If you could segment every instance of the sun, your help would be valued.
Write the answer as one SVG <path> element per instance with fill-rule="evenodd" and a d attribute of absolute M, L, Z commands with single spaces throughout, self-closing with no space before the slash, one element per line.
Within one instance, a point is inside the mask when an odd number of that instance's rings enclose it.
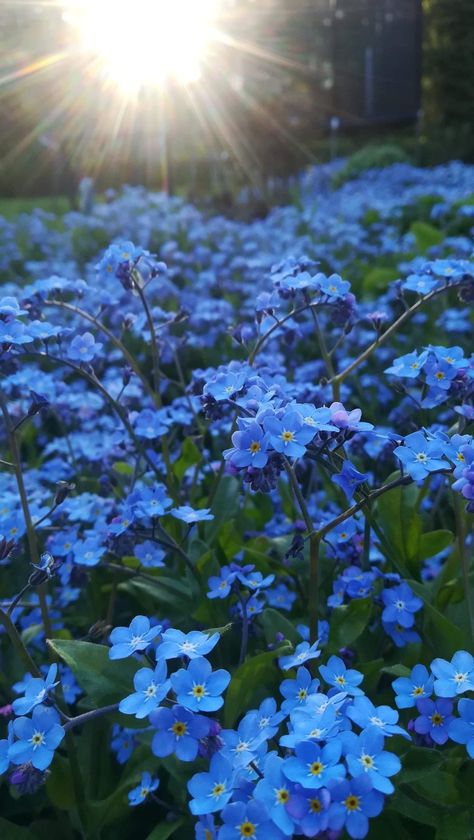
<path fill-rule="evenodd" d="M 169 78 L 185 84 L 198 79 L 207 50 L 213 39 L 217 0 L 66 0 L 64 19 L 75 28 L 81 48 L 92 53 L 96 58 L 100 70 L 126 93 L 133 93 L 145 86 L 162 84 Z"/>

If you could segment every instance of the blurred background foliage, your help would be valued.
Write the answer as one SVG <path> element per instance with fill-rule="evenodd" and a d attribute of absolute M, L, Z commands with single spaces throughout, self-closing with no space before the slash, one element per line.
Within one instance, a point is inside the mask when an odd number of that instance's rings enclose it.
<path fill-rule="evenodd" d="M 268 178 L 288 177 L 308 164 L 358 152 L 351 165 L 355 170 L 406 159 L 425 166 L 455 158 L 474 161 L 474 96 L 474 0 L 254 0 L 220 0 L 222 41 L 215 44 L 198 83 L 188 87 L 170 83 L 163 88 L 145 87 L 135 99 L 125 101 L 112 85 L 99 85 L 95 66 L 77 48 L 60 5 L 5 0 L 0 11 L 2 120 L 0 124 L 0 194 L 5 197 L 65 196 L 73 200 L 81 177 L 92 176 L 100 190 L 123 183 L 141 183 L 152 188 L 167 186 L 192 198 L 218 195 L 223 211 L 235 190 L 248 183 L 259 190 Z"/>

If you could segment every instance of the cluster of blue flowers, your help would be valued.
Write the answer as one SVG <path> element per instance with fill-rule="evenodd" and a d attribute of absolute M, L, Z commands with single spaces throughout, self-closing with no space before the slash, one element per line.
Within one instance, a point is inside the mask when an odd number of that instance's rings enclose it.
<path fill-rule="evenodd" d="M 40 211 L 11 223 L 1 220 L 0 365 L 1 369 L 0 644 L 4 675 L 0 683 L 0 768 L 6 832 L 35 819 L 56 820 L 56 809 L 71 813 L 71 834 L 146 837 L 158 822 L 168 836 L 204 840 L 365 837 L 383 810 L 380 826 L 414 840 L 419 822 L 432 840 L 446 801 L 456 818 L 456 840 L 468 840 L 472 814 L 465 794 L 474 750 L 474 663 L 467 639 L 474 629 L 471 601 L 474 494 L 474 356 L 469 349 L 474 283 L 471 200 L 474 169 L 455 163 L 427 172 L 398 165 L 331 189 L 337 163 L 311 170 L 294 183 L 300 200 L 250 224 L 204 215 L 184 202 L 130 187 L 86 214 L 68 213 L 59 223 Z M 439 803 L 422 777 L 438 768 L 449 790 Z"/>

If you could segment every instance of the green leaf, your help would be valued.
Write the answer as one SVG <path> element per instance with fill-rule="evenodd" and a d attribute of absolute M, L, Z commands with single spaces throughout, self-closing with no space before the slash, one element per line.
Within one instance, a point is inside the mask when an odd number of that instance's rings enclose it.
<path fill-rule="evenodd" d="M 331 614 L 329 638 L 328 642 L 327 651 L 331 652 L 347 646 L 354 642 L 363 633 L 369 622 L 372 611 L 372 598 L 364 598 L 362 599 L 353 599 L 349 604 L 335 608 Z"/>
<path fill-rule="evenodd" d="M 264 699 L 272 689 L 276 692 L 281 676 L 273 661 L 278 657 L 290 654 L 293 649 L 291 645 L 286 643 L 274 650 L 262 653 L 246 660 L 234 673 L 227 692 L 224 709 L 224 725 L 231 728 L 241 713 L 251 707 L 253 703 L 258 702 L 258 698 Z"/>
<path fill-rule="evenodd" d="M 75 796 L 70 767 L 69 762 L 60 755 L 56 755 L 46 782 L 46 791 L 51 802 L 54 806 L 62 810 L 69 810 L 75 806 Z"/>
<path fill-rule="evenodd" d="M 113 470 L 120 475 L 128 477 L 133 475 L 134 469 L 131 465 L 126 462 L 120 461 L 116 461 L 112 466 Z"/>
<path fill-rule="evenodd" d="M 0 817 L 0 837 L 4 838 L 4 840 L 34 840 L 34 836 L 27 827 L 18 826 L 6 819 Z"/>
<path fill-rule="evenodd" d="M 410 232 L 415 236 L 417 253 L 424 254 L 433 246 L 438 245 L 443 242 L 444 234 L 440 230 L 425 222 L 419 221 L 414 221 L 410 227 Z"/>
<path fill-rule="evenodd" d="M 50 647 L 72 670 L 78 682 L 94 705 L 100 706 L 118 702 L 133 691 L 133 678 L 140 664 L 130 659 L 126 659 L 115 662 L 109 659 L 109 650 L 107 646 L 81 641 L 59 640 L 47 640 Z"/>
<path fill-rule="evenodd" d="M 466 641 L 464 631 L 453 623 L 429 602 L 429 592 L 423 584 L 413 580 L 407 580 L 408 583 L 416 594 L 424 601 L 423 612 L 423 630 L 422 637 L 427 639 L 431 644 L 437 655 L 450 659 L 457 650 L 465 648 Z"/>
<path fill-rule="evenodd" d="M 410 670 L 408 667 L 401 664 L 397 664 L 392 666 L 388 666 L 381 669 L 382 672 L 392 676 L 399 677 L 406 677 L 410 675 Z"/>
<path fill-rule="evenodd" d="M 190 467 L 197 464 L 202 460 L 202 453 L 190 438 L 186 438 L 183 444 L 180 457 L 175 461 L 172 467 L 174 473 L 180 482 L 189 468 Z"/>
<path fill-rule="evenodd" d="M 214 520 L 207 522 L 205 527 L 206 541 L 208 544 L 216 536 L 223 525 L 231 519 L 235 518 L 238 512 L 241 492 L 240 484 L 234 476 L 223 476 L 220 481 L 218 490 L 211 506 L 212 513 L 214 514 Z"/>
<path fill-rule="evenodd" d="M 146 840 L 167 840 L 177 829 L 183 825 L 184 821 L 184 817 L 182 817 L 177 820 L 171 823 L 162 823 L 156 826 L 151 833 L 147 835 Z"/>
<path fill-rule="evenodd" d="M 435 837 L 435 840 L 472 840 L 473 834 L 473 812 L 466 810 L 459 813 L 440 814 Z"/>
<path fill-rule="evenodd" d="M 267 644 L 274 644 L 277 632 L 283 634 L 284 638 L 292 642 L 295 646 L 301 642 L 301 637 L 291 622 L 280 612 L 271 608 L 267 608 L 263 611 L 261 620 Z"/>
<path fill-rule="evenodd" d="M 419 563 L 434 556 L 448 547 L 454 542 L 454 536 L 452 532 L 448 530 L 438 530 L 430 532 L 421 535 L 417 559 Z"/>
<path fill-rule="evenodd" d="M 164 574 L 158 574 L 153 577 L 141 578 L 137 577 L 131 580 L 119 584 L 118 589 L 133 596 L 140 605 L 145 604 L 151 612 L 158 602 L 185 614 L 189 614 L 195 604 L 196 592 L 196 585 L 194 580 L 187 576 L 184 580 Z"/>
<path fill-rule="evenodd" d="M 422 524 L 421 519 L 416 510 L 418 491 L 415 485 L 395 487 L 381 496 L 377 502 L 377 518 L 384 535 L 400 561 L 405 567 L 418 556 L 422 530 Z"/>
<path fill-rule="evenodd" d="M 401 757 L 402 768 L 397 777 L 397 784 L 410 783 L 422 779 L 427 775 L 438 770 L 443 760 L 442 754 L 434 749 L 411 746 L 409 750 Z"/>
<path fill-rule="evenodd" d="M 435 827 L 438 821 L 438 815 L 432 808 L 422 804 L 417 800 L 415 800 L 398 790 L 395 794 L 389 801 L 387 805 L 388 809 L 396 812 L 417 822 L 427 825 Z"/>
<path fill-rule="evenodd" d="M 376 267 L 369 270 L 365 275 L 363 279 L 363 290 L 369 294 L 374 293 L 378 294 L 386 292 L 389 284 L 398 278 L 400 273 L 397 267 L 392 268 L 382 267 Z"/>

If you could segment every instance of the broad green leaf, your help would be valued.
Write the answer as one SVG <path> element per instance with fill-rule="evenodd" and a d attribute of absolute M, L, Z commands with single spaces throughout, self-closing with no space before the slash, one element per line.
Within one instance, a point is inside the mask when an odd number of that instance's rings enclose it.
<path fill-rule="evenodd" d="M 429 590 L 422 584 L 413 580 L 407 581 L 415 593 L 424 601 L 423 610 L 423 625 L 422 638 L 428 640 L 438 656 L 444 657 L 450 659 L 457 650 L 465 648 L 466 644 L 465 634 L 462 629 L 457 626 L 438 610 L 429 602 Z"/>
<path fill-rule="evenodd" d="M 132 465 L 122 461 L 117 461 L 112 466 L 113 470 L 120 475 L 128 477 L 133 475 L 134 469 Z"/>
<path fill-rule="evenodd" d="M 283 634 L 284 638 L 292 642 L 295 646 L 301 642 L 301 637 L 292 623 L 280 611 L 270 608 L 266 608 L 262 614 L 261 620 L 266 640 L 268 644 L 275 644 L 277 632 Z"/>
<path fill-rule="evenodd" d="M 406 677 L 410 675 L 410 670 L 408 667 L 401 664 L 397 664 L 395 665 L 381 668 L 381 672 L 396 677 Z"/>
<path fill-rule="evenodd" d="M 395 794 L 387 801 L 387 808 L 391 811 L 395 811 L 400 814 L 422 824 L 436 827 L 439 815 L 432 807 L 425 805 L 414 799 L 397 789 Z"/>
<path fill-rule="evenodd" d="M 454 536 L 452 532 L 448 530 L 438 530 L 430 532 L 421 535 L 417 561 L 421 562 L 434 556 L 448 547 L 454 542 Z"/>
<path fill-rule="evenodd" d="M 224 523 L 235 517 L 238 513 L 241 494 L 241 490 L 240 483 L 232 476 L 223 476 L 220 481 L 219 487 L 211 505 L 211 509 L 214 516 L 214 520 L 206 522 L 205 528 L 206 542 L 210 543 L 219 532 Z"/>
<path fill-rule="evenodd" d="M 46 782 L 46 790 L 49 798 L 53 805 L 59 809 L 68 811 L 75 806 L 75 796 L 69 761 L 64 758 L 60 755 L 56 755 Z"/>
<path fill-rule="evenodd" d="M 34 836 L 28 828 L 16 825 L 8 820 L 0 817 L 0 837 L 4 838 L 4 840 L 34 840 Z"/>
<path fill-rule="evenodd" d="M 351 644 L 363 633 L 369 623 L 372 611 L 372 598 L 364 598 L 362 599 L 353 599 L 349 604 L 335 608 L 332 613 L 330 619 L 330 630 L 327 651 L 331 653 Z"/>
<path fill-rule="evenodd" d="M 277 687 L 281 679 L 281 674 L 276 667 L 275 660 L 281 656 L 290 654 L 293 649 L 291 645 L 286 643 L 273 650 L 259 654 L 248 659 L 234 671 L 226 696 L 224 710 L 224 726 L 232 727 L 240 715 L 270 694 L 277 691 Z"/>
<path fill-rule="evenodd" d="M 438 245 L 444 240 L 444 235 L 442 231 L 425 222 L 419 221 L 414 221 L 410 227 L 410 231 L 414 236 L 416 240 L 416 249 L 418 253 L 424 254 L 433 246 Z"/>
<path fill-rule="evenodd" d="M 415 485 L 395 487 L 381 496 L 377 502 L 377 520 L 388 542 L 399 558 L 405 567 L 418 556 L 422 531 L 421 519 L 416 510 L 416 504 L 418 492 Z"/>
<path fill-rule="evenodd" d="M 440 814 L 436 830 L 435 840 L 472 840 L 474 833 L 473 829 L 474 821 L 474 816 L 472 808 L 471 811 L 466 810 L 459 813 Z"/>
<path fill-rule="evenodd" d="M 115 661 L 109 659 L 109 647 L 84 641 L 55 640 L 48 640 L 48 644 L 51 648 L 72 670 L 79 684 L 85 692 L 89 701 L 98 706 L 111 704 L 119 701 L 133 691 L 133 678 L 140 664 L 131 659 Z"/>
<path fill-rule="evenodd" d="M 174 473 L 180 482 L 189 468 L 190 467 L 196 465 L 202 460 L 202 453 L 190 438 L 186 438 L 182 447 L 180 457 L 173 463 L 172 468 Z"/>
<path fill-rule="evenodd" d="M 438 770 L 443 761 L 443 757 L 441 753 L 435 749 L 411 746 L 401 758 L 402 768 L 397 777 L 397 784 L 410 783 L 423 779 L 425 776 Z"/>
<path fill-rule="evenodd" d="M 413 786 L 414 791 L 424 798 L 433 802 L 435 806 L 460 804 L 464 804 L 459 795 L 459 790 L 457 789 L 455 777 L 451 774 L 438 769 L 433 778 L 428 779 L 424 776 L 417 781 Z"/>

